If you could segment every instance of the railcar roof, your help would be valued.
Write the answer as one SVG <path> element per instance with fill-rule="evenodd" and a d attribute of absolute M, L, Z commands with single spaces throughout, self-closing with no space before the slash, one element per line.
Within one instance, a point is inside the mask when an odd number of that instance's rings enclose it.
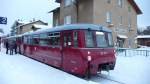
<path fill-rule="evenodd" d="M 89 24 L 69 24 L 67 25 L 59 26 L 52 28 L 39 30 L 35 31 L 35 32 L 23 34 L 24 35 L 37 34 L 47 32 L 58 32 L 56 31 L 60 32 L 58 31 L 71 30 L 95 30 L 108 32 L 112 32 L 111 29 L 109 29 L 101 25 Z"/>

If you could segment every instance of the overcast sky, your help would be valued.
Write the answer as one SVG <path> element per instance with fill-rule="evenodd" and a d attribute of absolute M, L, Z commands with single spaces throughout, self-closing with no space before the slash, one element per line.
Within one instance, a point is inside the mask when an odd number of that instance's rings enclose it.
<path fill-rule="evenodd" d="M 15 20 L 20 19 L 25 20 L 23 21 L 28 21 L 32 19 L 33 18 L 38 19 L 36 20 L 40 19 L 44 21 L 49 23 L 50 26 L 52 23 L 52 14 L 49 14 L 48 12 L 53 9 L 59 6 L 59 5 L 55 3 L 55 0 L 0 0 L 0 16 L 6 17 L 8 18 L 8 22 L 7 25 L 1 25 L 0 23 L 0 28 L 3 28 L 5 33 L 9 33 L 10 29 L 10 28 Z M 138 26 L 140 27 L 144 27 L 150 25 L 150 20 L 149 22 L 150 18 L 150 12 L 148 8 L 149 7 L 150 9 L 150 4 L 149 6 L 150 0 L 135 0 L 141 9 L 143 13 L 143 14 L 138 16 Z"/>

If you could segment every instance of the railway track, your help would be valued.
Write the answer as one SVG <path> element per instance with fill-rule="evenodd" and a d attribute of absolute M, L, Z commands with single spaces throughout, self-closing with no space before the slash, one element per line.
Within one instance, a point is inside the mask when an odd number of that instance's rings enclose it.
<path fill-rule="evenodd" d="M 119 81 L 106 77 L 99 75 L 96 76 L 99 78 L 100 78 L 110 81 L 114 82 L 118 84 L 126 84 L 124 83 Z"/>

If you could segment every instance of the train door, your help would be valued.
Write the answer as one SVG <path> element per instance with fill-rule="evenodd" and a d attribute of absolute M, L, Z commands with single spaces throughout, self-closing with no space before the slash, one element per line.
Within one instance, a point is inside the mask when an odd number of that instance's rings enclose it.
<path fill-rule="evenodd" d="M 82 64 L 81 61 L 82 60 L 77 47 L 76 48 L 77 45 L 76 40 L 74 43 L 74 39 L 77 39 L 75 38 L 77 35 L 77 31 L 76 33 L 72 31 L 64 31 L 63 34 L 63 40 L 62 47 L 63 45 L 62 49 L 63 63 L 63 69 L 68 72 L 75 73 L 79 73 L 83 70 L 80 69 Z"/>
<path fill-rule="evenodd" d="M 23 52 L 24 55 L 31 56 L 33 51 L 32 47 L 31 43 L 32 44 L 31 40 L 31 36 L 24 36 L 24 38 L 22 39 L 24 39 Z"/>
<path fill-rule="evenodd" d="M 61 62 L 62 58 L 61 51 L 62 49 L 60 45 L 60 32 L 53 32 L 48 34 L 50 35 L 48 36 L 49 38 L 48 39 L 50 42 L 48 47 L 47 45 L 47 50 L 43 51 L 45 54 L 45 56 L 46 60 L 45 58 L 46 63 L 52 65 L 56 67 L 61 67 Z"/>

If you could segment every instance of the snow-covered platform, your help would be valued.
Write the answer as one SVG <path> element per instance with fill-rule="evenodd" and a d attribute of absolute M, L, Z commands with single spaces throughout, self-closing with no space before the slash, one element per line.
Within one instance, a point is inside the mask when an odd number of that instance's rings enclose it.
<path fill-rule="evenodd" d="M 0 84 L 96 84 L 96 83 L 82 79 L 67 73 L 44 64 L 29 58 L 18 54 L 16 55 L 6 55 L 5 53 L 5 49 L 2 49 L 1 53 L 0 51 Z"/>

